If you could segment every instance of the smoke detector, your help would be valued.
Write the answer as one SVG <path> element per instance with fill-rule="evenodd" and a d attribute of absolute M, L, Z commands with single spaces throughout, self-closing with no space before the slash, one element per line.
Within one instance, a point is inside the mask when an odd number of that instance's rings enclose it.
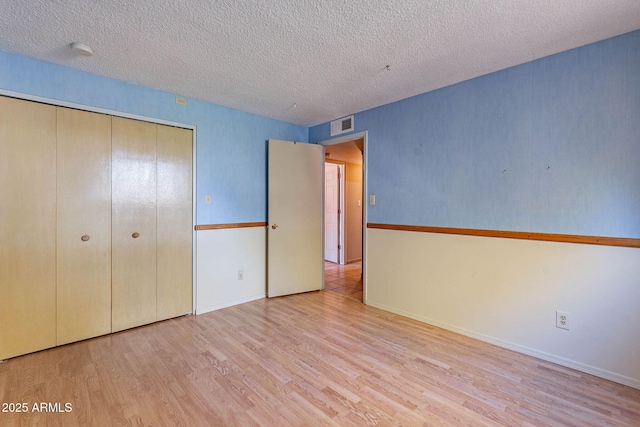
<path fill-rule="evenodd" d="M 69 45 L 73 52 L 83 56 L 92 56 L 93 54 L 92 48 L 83 43 L 78 42 L 74 42 Z"/>

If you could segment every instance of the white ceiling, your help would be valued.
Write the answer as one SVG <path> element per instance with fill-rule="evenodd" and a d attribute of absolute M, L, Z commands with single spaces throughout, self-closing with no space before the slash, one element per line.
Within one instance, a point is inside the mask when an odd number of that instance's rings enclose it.
<path fill-rule="evenodd" d="M 0 0 L 0 49 L 89 72 L 293 123 L 311 126 L 565 50 L 635 30 L 640 28 L 640 0 L 259 0 Z M 94 57 L 81 57 L 72 53 L 67 45 L 77 41 L 91 45 Z"/>

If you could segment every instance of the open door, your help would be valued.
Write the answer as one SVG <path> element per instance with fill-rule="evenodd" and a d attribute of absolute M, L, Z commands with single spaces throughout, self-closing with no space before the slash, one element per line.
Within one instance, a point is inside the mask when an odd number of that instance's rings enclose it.
<path fill-rule="evenodd" d="M 273 297 L 317 290 L 323 287 L 324 258 L 323 233 L 323 185 L 324 147 L 320 145 L 276 140 L 268 140 L 268 192 L 267 259 L 267 297 Z"/>

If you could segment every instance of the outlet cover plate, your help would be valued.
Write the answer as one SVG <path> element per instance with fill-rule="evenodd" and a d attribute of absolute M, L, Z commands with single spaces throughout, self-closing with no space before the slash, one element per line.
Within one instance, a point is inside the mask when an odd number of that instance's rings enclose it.
<path fill-rule="evenodd" d="M 562 311 L 556 311 L 556 327 L 561 329 L 570 330 L 570 313 Z"/>

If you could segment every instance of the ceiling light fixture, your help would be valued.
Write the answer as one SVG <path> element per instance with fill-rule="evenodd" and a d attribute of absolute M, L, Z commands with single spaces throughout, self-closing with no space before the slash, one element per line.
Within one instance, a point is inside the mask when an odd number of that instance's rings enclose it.
<path fill-rule="evenodd" d="M 75 42 L 70 44 L 70 48 L 76 53 L 83 56 L 92 56 L 93 54 L 92 48 L 83 43 L 77 42 Z"/>

